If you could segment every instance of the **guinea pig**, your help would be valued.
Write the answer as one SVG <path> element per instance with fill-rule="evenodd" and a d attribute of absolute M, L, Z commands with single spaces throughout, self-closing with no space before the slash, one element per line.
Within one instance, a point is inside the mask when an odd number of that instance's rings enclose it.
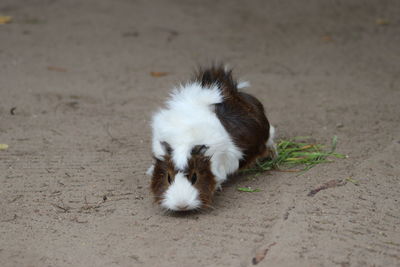
<path fill-rule="evenodd" d="M 275 131 L 274 127 L 270 125 L 261 102 L 251 95 L 238 90 L 248 86 L 247 82 L 238 83 L 232 76 L 232 70 L 225 68 L 221 65 L 213 65 L 209 68 L 200 68 L 191 80 L 185 84 L 175 88 L 166 103 L 166 107 L 155 113 L 152 119 L 152 150 L 155 163 L 148 169 L 148 174 L 152 176 L 151 183 L 151 189 L 157 202 L 165 209 L 175 211 L 193 210 L 210 207 L 214 193 L 229 176 L 255 162 L 257 158 L 276 155 L 276 147 L 273 140 Z"/>

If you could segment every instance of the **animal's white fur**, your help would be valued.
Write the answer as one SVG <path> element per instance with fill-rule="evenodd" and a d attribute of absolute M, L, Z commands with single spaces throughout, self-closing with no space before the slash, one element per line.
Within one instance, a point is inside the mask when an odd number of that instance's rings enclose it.
<path fill-rule="evenodd" d="M 146 174 L 148 176 L 152 176 L 154 171 L 154 164 L 153 164 L 147 169 Z"/>
<path fill-rule="evenodd" d="M 270 125 L 269 133 L 269 137 L 267 142 L 267 146 L 270 147 L 274 147 L 275 145 L 274 141 L 276 130 L 274 126 Z"/>
<path fill-rule="evenodd" d="M 240 81 L 237 86 L 238 89 L 247 88 L 245 87 L 250 87 L 250 82 L 246 81 Z"/>
<path fill-rule="evenodd" d="M 276 130 L 274 126 L 270 125 L 269 133 L 269 137 L 266 144 L 267 148 L 274 154 L 270 156 L 276 157 L 278 154 L 277 148 L 275 143 L 274 140 L 276 134 Z"/>
<path fill-rule="evenodd" d="M 213 104 L 222 103 L 223 97 L 216 85 L 206 89 L 196 82 L 190 83 L 174 90 L 170 98 L 167 102 L 167 107 L 161 110 L 154 115 L 152 124 L 153 132 L 153 153 L 156 158 L 162 159 L 166 153 L 165 149 L 161 142 L 165 142 L 169 143 L 172 149 L 172 159 L 177 170 L 184 170 L 187 165 L 192 148 L 196 145 L 205 145 L 209 147 L 205 154 L 211 157 L 211 170 L 215 177 L 218 186 L 225 181 L 228 175 L 236 171 L 239 167 L 239 161 L 242 157 L 242 152 L 234 143 L 214 112 Z M 191 198 L 187 192 L 176 193 L 180 190 L 198 191 L 189 182 L 182 184 L 179 178 L 173 190 L 171 185 L 165 195 L 165 199 L 162 205 L 167 208 L 174 209 L 172 204 L 185 197 Z"/>
<path fill-rule="evenodd" d="M 175 176 L 175 178 L 173 182 L 167 190 L 161 203 L 161 206 L 167 209 L 174 210 L 190 210 L 199 208 L 201 206 L 201 202 L 199 199 L 199 193 L 197 189 L 189 182 L 182 172 L 178 172 Z"/>

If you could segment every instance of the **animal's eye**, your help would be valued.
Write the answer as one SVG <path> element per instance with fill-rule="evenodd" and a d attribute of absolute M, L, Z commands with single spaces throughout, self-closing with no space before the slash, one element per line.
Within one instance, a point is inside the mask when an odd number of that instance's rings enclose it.
<path fill-rule="evenodd" d="M 169 173 L 167 173 L 167 175 L 168 183 L 171 184 L 171 177 Z"/>
<path fill-rule="evenodd" d="M 191 181 L 192 185 L 196 183 L 197 179 L 197 174 L 195 173 L 193 173 L 191 177 Z"/>

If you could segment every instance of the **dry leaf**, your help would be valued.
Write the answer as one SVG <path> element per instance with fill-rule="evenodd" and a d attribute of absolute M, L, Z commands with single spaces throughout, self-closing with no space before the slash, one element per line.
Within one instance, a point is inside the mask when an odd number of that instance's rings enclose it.
<path fill-rule="evenodd" d="M 162 77 L 168 75 L 168 72 L 150 72 L 150 75 L 153 77 Z"/>
<path fill-rule="evenodd" d="M 48 66 L 47 69 L 51 71 L 63 72 L 67 72 L 67 70 L 65 68 L 53 66 Z"/>
<path fill-rule="evenodd" d="M 386 19 L 379 18 L 381 19 L 376 19 L 376 21 L 375 21 L 377 25 L 381 25 L 383 26 L 388 25 L 391 23 Z"/>
<path fill-rule="evenodd" d="M 252 263 L 254 265 L 255 265 L 262 261 L 265 257 L 272 246 L 276 245 L 276 242 L 274 242 L 271 244 L 266 248 L 260 250 L 256 252 L 256 254 L 254 258 L 253 256 Z"/>
<path fill-rule="evenodd" d="M 328 35 L 326 35 L 322 37 L 322 41 L 327 42 L 332 42 L 333 40 L 332 36 Z"/>
<path fill-rule="evenodd" d="M 11 22 L 12 18 L 11 16 L 0 16 L 0 24 L 5 24 Z"/>
<path fill-rule="evenodd" d="M 0 144 L 0 150 L 4 150 L 8 149 L 9 146 L 6 144 Z"/>

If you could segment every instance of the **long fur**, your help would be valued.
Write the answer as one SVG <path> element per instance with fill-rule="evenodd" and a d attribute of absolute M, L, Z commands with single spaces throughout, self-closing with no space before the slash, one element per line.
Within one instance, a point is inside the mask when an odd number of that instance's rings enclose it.
<path fill-rule="evenodd" d="M 165 107 L 157 112 L 153 117 L 152 126 L 153 134 L 152 147 L 154 156 L 157 160 L 156 168 L 149 168 L 148 174 L 153 174 L 152 189 L 157 200 L 163 208 L 174 210 L 196 209 L 211 203 L 211 197 L 214 191 L 226 180 L 229 175 L 250 164 L 257 158 L 265 155 L 268 149 L 275 150 L 275 145 L 273 141 L 274 129 L 265 117 L 263 105 L 254 97 L 237 89 L 249 86 L 248 82 L 238 82 L 232 78 L 231 71 L 220 65 L 215 65 L 207 69 L 200 69 L 191 82 L 174 89 Z M 196 184 L 189 182 L 188 170 L 193 169 L 193 149 L 197 145 L 205 153 L 200 157 L 206 157 L 208 174 L 211 180 L 200 179 Z M 170 184 L 166 184 L 166 165 L 172 166 L 169 171 L 176 176 Z M 204 167 L 199 170 L 204 172 Z"/>

